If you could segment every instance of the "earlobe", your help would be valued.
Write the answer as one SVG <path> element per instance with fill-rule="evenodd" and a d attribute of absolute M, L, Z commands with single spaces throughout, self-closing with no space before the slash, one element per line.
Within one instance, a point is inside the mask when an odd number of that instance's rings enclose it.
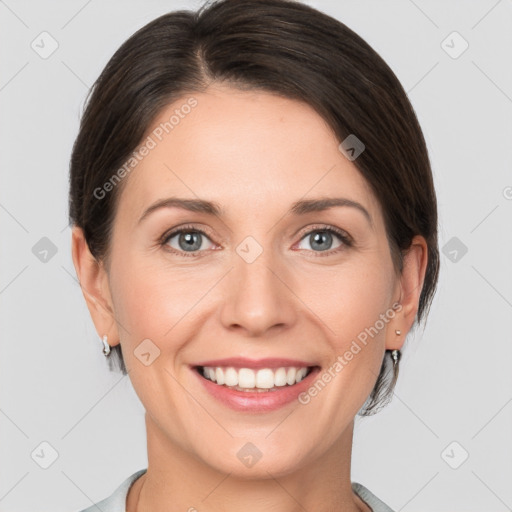
<path fill-rule="evenodd" d="M 74 226 L 72 229 L 72 257 L 76 273 L 92 319 L 99 337 L 108 336 L 109 344 L 114 347 L 118 342 L 119 337 L 113 311 L 113 306 L 109 286 L 107 273 L 103 265 L 94 258 L 90 251 L 84 236 L 83 231 L 80 227 Z"/>
<path fill-rule="evenodd" d="M 424 282 L 428 259 L 428 246 L 423 236 L 418 235 L 413 238 L 410 248 L 404 253 L 403 262 L 403 267 L 400 279 L 401 298 L 400 303 L 401 305 L 400 314 L 395 317 L 396 319 L 391 330 L 390 335 L 386 342 L 386 349 L 400 349 L 404 342 L 406 336 L 414 324 L 419 305 L 419 301 Z M 400 335 L 395 334 L 397 329 L 400 333 Z"/>

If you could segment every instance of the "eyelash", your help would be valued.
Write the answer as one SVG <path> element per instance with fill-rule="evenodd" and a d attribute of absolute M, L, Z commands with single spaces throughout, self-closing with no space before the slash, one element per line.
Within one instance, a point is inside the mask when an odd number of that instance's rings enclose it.
<path fill-rule="evenodd" d="M 336 249 L 327 251 L 309 251 L 314 252 L 319 256 L 328 256 L 339 252 L 348 247 L 352 247 L 353 243 L 352 238 L 345 232 L 332 226 L 326 225 L 322 225 L 320 226 L 316 226 L 303 234 L 300 239 L 301 240 L 312 233 L 319 232 L 326 232 L 336 235 L 343 243 L 345 247 L 342 246 Z M 201 251 L 187 253 L 186 251 L 178 251 L 172 248 L 167 245 L 170 239 L 179 234 L 192 232 L 201 234 L 208 238 L 210 238 L 206 232 L 192 225 L 185 225 L 180 228 L 164 234 L 158 243 L 167 250 L 175 254 L 186 257 L 200 257 Z"/>

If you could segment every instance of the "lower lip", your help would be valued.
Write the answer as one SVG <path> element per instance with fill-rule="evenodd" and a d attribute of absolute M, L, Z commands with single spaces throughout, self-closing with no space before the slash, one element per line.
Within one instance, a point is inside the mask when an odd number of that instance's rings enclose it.
<path fill-rule="evenodd" d="M 280 387 L 275 391 L 261 392 L 248 392 L 231 389 L 223 385 L 219 385 L 207 379 L 201 375 L 197 369 L 192 369 L 205 388 L 213 397 L 234 410 L 252 413 L 269 412 L 277 409 L 297 399 L 299 395 L 307 389 L 312 383 L 316 376 L 320 371 L 320 367 L 314 367 L 310 373 L 301 381 L 292 386 L 287 385 Z"/>

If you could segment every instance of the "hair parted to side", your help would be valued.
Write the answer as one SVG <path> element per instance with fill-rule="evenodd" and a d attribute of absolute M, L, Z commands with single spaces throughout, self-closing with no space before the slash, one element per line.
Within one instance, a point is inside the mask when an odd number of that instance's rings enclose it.
<path fill-rule="evenodd" d="M 203 5 L 197 12 L 181 10 L 166 14 L 145 25 L 122 44 L 112 57 L 91 89 L 72 153 L 70 167 L 69 221 L 82 229 L 91 253 L 108 268 L 113 220 L 125 179 L 99 200 L 95 194 L 130 157 L 162 108 L 186 95 L 204 91 L 211 83 L 220 82 L 245 90 L 262 90 L 307 103 L 327 122 L 340 142 L 353 133 L 364 143 L 365 149 L 353 162 L 371 187 L 382 209 L 395 270 L 401 273 L 403 253 L 409 249 L 414 235 L 424 236 L 428 246 L 428 262 L 417 314 L 417 324 L 423 320 L 428 312 L 436 289 L 439 271 L 439 254 L 437 234 L 437 202 L 426 144 L 415 113 L 400 82 L 384 60 L 359 36 L 341 22 L 313 8 L 294 0 L 216 0 Z M 398 374 L 398 365 L 390 372 L 390 358 L 386 352 L 377 381 L 360 415 L 372 415 L 391 398 Z M 110 357 L 116 360 L 122 372 L 126 373 L 120 345 L 116 345 Z"/>

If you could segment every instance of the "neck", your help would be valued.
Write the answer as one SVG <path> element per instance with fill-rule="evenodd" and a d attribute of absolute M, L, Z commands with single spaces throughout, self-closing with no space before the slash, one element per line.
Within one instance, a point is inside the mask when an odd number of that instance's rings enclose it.
<path fill-rule="evenodd" d="M 302 512 L 307 509 L 319 512 L 366 512 L 371 510 L 351 489 L 350 471 L 353 433 L 353 420 L 328 451 L 306 465 L 294 471 L 275 476 L 268 470 L 263 478 L 250 479 L 220 472 L 168 438 L 146 413 L 148 456 L 148 470 L 132 486 L 128 495 L 126 512 L 159 512 L 186 511 L 233 512 L 241 510 L 260 512 L 271 510 L 281 512 Z"/>

